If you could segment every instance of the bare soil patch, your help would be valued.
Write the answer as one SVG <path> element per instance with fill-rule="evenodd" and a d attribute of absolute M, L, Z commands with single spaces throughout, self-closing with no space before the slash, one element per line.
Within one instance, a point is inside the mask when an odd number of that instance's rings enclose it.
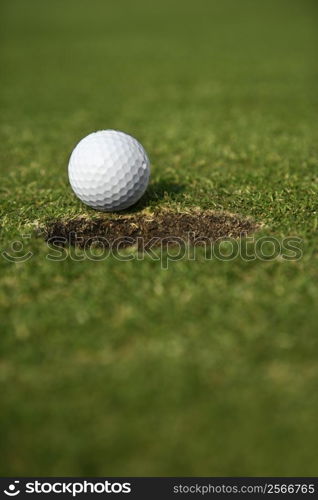
<path fill-rule="evenodd" d="M 45 232 L 45 239 L 51 243 L 62 245 L 73 245 L 81 247 L 92 245 L 96 246 L 101 245 L 111 247 L 115 245 L 122 248 L 136 245 L 140 249 L 164 244 L 168 245 L 178 243 L 201 245 L 206 241 L 213 242 L 217 240 L 243 237 L 254 232 L 257 228 L 256 224 L 250 219 L 231 214 L 196 211 L 188 213 L 177 213 L 169 211 L 163 211 L 150 214 L 143 214 L 115 217 L 103 216 L 91 220 L 81 217 L 69 220 L 58 220 L 48 223 Z"/>

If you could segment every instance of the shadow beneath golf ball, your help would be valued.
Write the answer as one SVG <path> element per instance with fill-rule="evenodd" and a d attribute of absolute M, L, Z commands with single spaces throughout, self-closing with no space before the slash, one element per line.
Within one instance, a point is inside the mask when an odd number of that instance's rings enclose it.
<path fill-rule="evenodd" d="M 123 210 L 124 213 L 128 213 L 135 212 L 139 211 L 150 206 L 156 206 L 160 201 L 165 199 L 170 200 L 175 200 L 185 189 L 185 185 L 178 183 L 165 180 L 158 181 L 154 181 L 148 186 L 147 190 L 140 200 L 134 205 L 126 210 Z"/>

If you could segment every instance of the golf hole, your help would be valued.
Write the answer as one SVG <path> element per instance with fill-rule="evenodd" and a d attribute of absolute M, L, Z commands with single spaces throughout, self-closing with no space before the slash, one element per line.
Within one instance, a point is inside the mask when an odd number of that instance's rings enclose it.
<path fill-rule="evenodd" d="M 46 227 L 44 233 L 46 241 L 54 245 L 83 247 L 96 246 L 120 247 L 122 248 L 134 246 L 141 250 L 150 247 L 165 246 L 183 243 L 193 245 L 198 245 L 225 239 L 236 239 L 252 233 L 257 229 L 257 225 L 250 218 L 243 218 L 237 215 L 204 211 L 196 211 L 184 213 L 177 213 L 170 211 L 163 211 L 150 214 L 126 215 L 113 217 L 108 215 L 102 215 L 97 218 L 90 219 L 82 217 L 75 218 L 68 220 L 57 220 L 49 222 Z"/>

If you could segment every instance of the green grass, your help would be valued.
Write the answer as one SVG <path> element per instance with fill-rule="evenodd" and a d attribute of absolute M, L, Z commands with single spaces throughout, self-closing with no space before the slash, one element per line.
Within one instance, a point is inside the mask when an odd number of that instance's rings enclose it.
<path fill-rule="evenodd" d="M 317 313 L 318 251 L 317 7 L 312 0 L 200 0 L 196 2 L 98 1 L 3 0 L 1 4 L 0 101 L 0 198 L 1 250 L 9 251 L 11 243 L 29 233 L 23 244 L 34 255 L 25 263 L 16 263 L 0 258 L 1 356 L 0 472 L 7 475 L 317 475 L 318 354 Z M 168 270 L 150 259 L 121 262 L 112 257 L 98 263 L 90 260 L 53 262 L 47 259 L 48 247 L 34 229 L 50 219 L 98 215 L 77 201 L 69 188 L 66 171 L 69 154 L 79 139 L 92 131 L 107 128 L 121 129 L 139 138 L 152 158 L 152 182 L 145 200 L 133 210 L 153 211 L 157 208 L 224 210 L 252 217 L 263 225 L 260 235 L 301 238 L 303 255 L 299 261 L 207 261 L 199 250 L 196 260 L 171 261 Z"/>

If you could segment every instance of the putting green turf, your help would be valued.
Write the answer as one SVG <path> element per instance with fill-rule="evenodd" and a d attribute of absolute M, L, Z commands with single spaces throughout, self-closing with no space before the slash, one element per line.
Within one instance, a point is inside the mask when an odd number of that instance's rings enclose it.
<path fill-rule="evenodd" d="M 3 0 L 1 4 L 0 101 L 0 176 L 1 250 L 13 254 L 9 247 L 14 240 L 24 241 L 24 251 L 34 254 L 27 262 L 12 263 L 2 254 L 0 261 L 1 352 L 0 475 L 317 475 L 318 353 L 318 296 L 317 229 L 318 225 L 317 40 L 317 5 L 312 0 L 240 0 L 181 2 L 70 0 Z M 153 166 L 150 190 L 133 212 L 152 213 L 157 207 L 179 211 L 195 208 L 227 211 L 252 217 L 263 226 L 256 236 L 301 237 L 302 258 L 296 261 L 205 260 L 203 251 L 197 253 L 195 260 L 171 261 L 167 270 L 162 269 L 162 262 L 149 259 L 121 262 L 112 257 L 102 261 L 66 259 L 58 263 L 45 258 L 50 251 L 34 229 L 53 219 L 100 216 L 77 201 L 69 188 L 66 171 L 68 156 L 79 139 L 96 129 L 117 128 L 137 136 L 149 153 Z"/>

